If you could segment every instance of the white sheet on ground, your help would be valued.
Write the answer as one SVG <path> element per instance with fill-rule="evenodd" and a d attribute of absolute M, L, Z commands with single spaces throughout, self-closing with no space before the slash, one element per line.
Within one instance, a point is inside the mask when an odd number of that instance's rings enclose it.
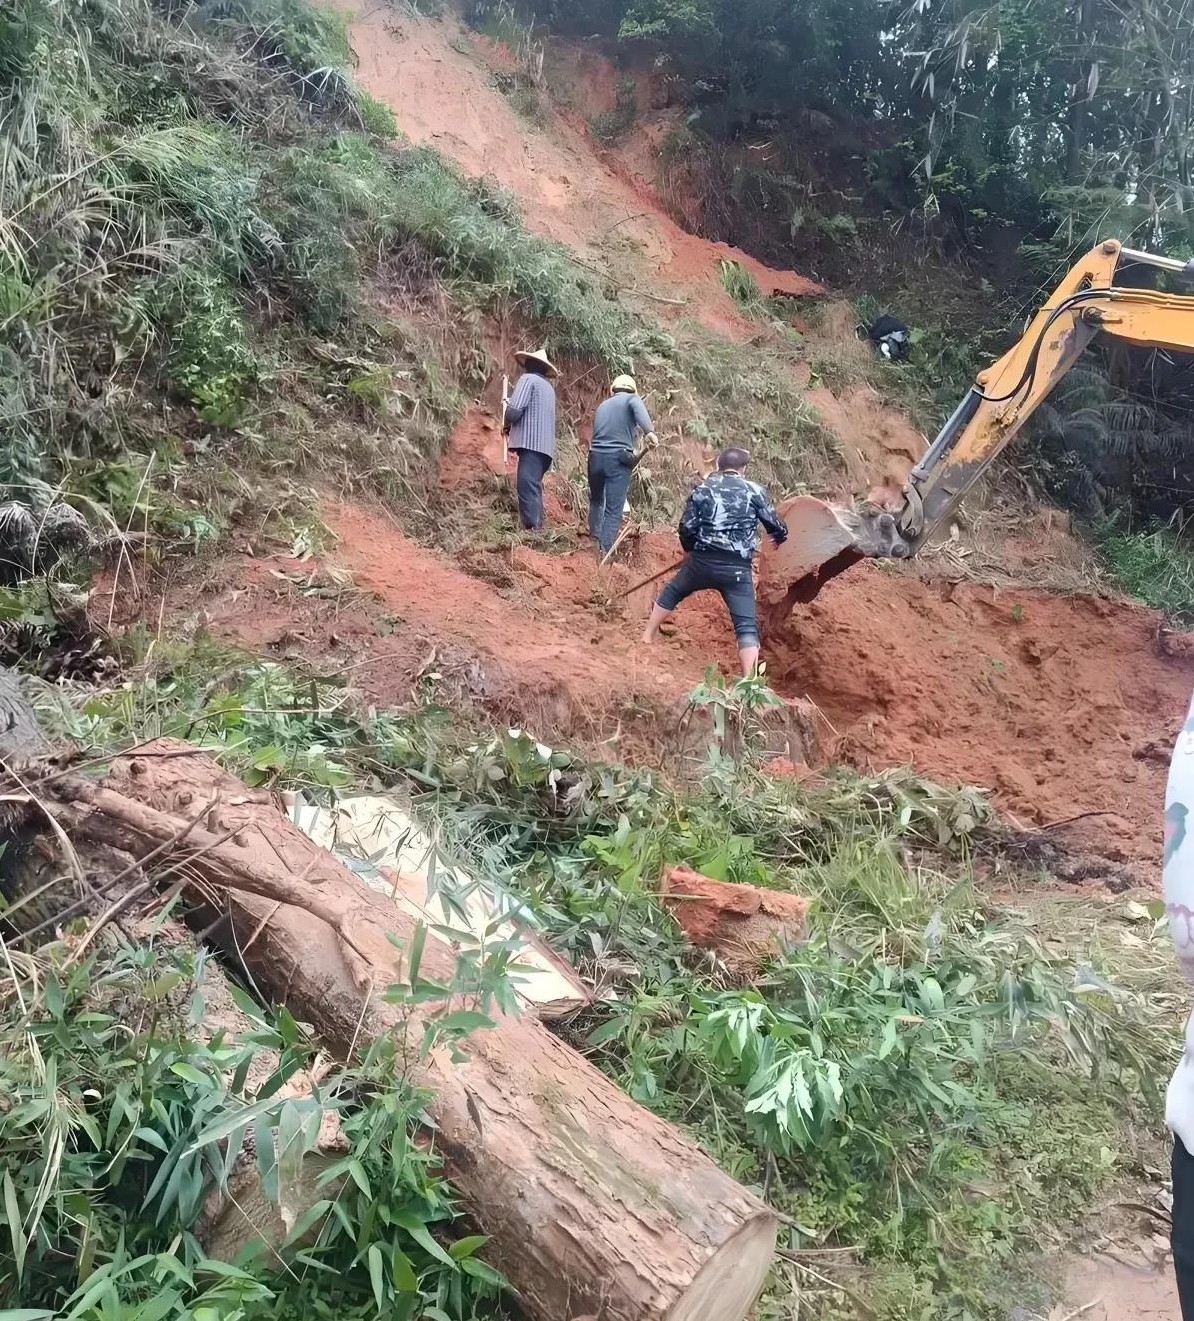
<path fill-rule="evenodd" d="M 479 940 L 504 941 L 516 934 L 521 946 L 516 990 L 520 1000 L 544 1018 L 558 1017 L 590 1002 L 591 996 L 573 969 L 530 932 L 520 919 L 518 902 L 444 860 L 434 839 L 394 799 L 371 795 L 341 798 L 333 807 L 312 806 L 296 793 L 289 808 L 292 820 L 314 841 L 331 852 L 371 888 L 392 898 L 405 912 L 427 924 L 429 937 L 451 943 L 430 928 L 436 925 L 473 933 Z M 486 937 L 486 931 L 498 916 L 507 919 Z"/>

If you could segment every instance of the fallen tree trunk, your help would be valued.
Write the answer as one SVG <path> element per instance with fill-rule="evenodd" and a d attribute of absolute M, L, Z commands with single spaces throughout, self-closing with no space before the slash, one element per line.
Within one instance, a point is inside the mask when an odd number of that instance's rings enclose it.
<path fill-rule="evenodd" d="M 491 1237 L 486 1256 L 507 1275 L 534 1321 L 565 1321 L 588 1313 L 610 1321 L 743 1321 L 761 1287 L 773 1256 L 776 1223 L 772 1213 L 669 1124 L 640 1107 L 534 1018 L 504 1018 L 468 1038 L 469 1060 L 455 1065 L 444 1050 L 413 1064 L 414 1080 L 429 1090 L 436 1142 L 454 1186 L 480 1228 Z M 143 858 L 156 851 L 158 863 L 185 860 L 187 873 L 225 904 L 229 919 L 214 937 L 247 968 L 260 988 L 314 1026 L 328 1048 L 345 1057 L 360 1043 L 384 1033 L 411 1034 L 413 1058 L 423 1034 L 420 1011 L 386 1005 L 379 996 L 395 977 L 396 954 L 386 932 L 409 942 L 414 921 L 390 901 L 370 890 L 287 819 L 268 794 L 248 789 L 195 749 L 163 742 L 116 761 L 105 785 L 62 774 L 40 788 L 44 804 L 71 833 Z M 448 979 L 455 970 L 449 950 L 427 942 L 421 976 Z"/>

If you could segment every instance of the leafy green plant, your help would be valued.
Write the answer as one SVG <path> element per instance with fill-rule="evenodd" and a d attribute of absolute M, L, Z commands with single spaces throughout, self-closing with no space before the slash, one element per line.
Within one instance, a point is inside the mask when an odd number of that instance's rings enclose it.
<path fill-rule="evenodd" d="M 629 131 L 637 116 L 637 88 L 633 78 L 620 78 L 615 85 L 615 102 L 613 106 L 590 120 L 590 127 L 595 138 L 604 145 L 609 146 L 617 142 Z"/>
<path fill-rule="evenodd" d="M 84 1321 L 117 1313 L 143 1321 L 168 1315 L 203 1321 L 275 1315 L 279 1306 L 330 1306 L 349 1316 L 366 1315 L 366 1301 L 397 1316 L 474 1317 L 478 1301 L 500 1295 L 503 1280 L 476 1256 L 483 1238 L 444 1239 L 456 1213 L 432 1152 L 409 1138 L 422 1121 L 424 1099 L 408 1082 L 389 1038 L 374 1044 L 360 1065 L 327 1077 L 304 1099 L 280 1099 L 281 1084 L 312 1061 L 317 1048 L 284 1009 L 269 1015 L 235 987 L 231 995 L 250 1024 L 249 1031 L 205 1033 L 205 963 L 174 946 L 143 946 L 60 968 L 9 949 L 6 993 L 0 1003 L 0 1070 L 6 1099 L 0 1110 L 0 1222 L 11 1249 L 0 1266 L 0 1305 L 14 1303 Z M 235 1267 L 207 1259 L 196 1237 L 203 1207 L 222 1192 L 249 1134 L 263 1190 L 276 1202 L 281 1186 L 297 1186 L 303 1161 L 315 1152 L 322 1117 L 335 1112 L 349 1153 L 317 1175 L 325 1196 L 308 1206 L 280 1250 L 295 1267 L 275 1280 L 272 1263 L 260 1257 Z M 273 1052 L 277 1067 L 247 1091 L 250 1067 L 265 1052 Z M 447 1015 L 431 1021 L 429 1045 L 458 1031 Z M 462 974 L 456 989 L 467 995 L 474 982 Z"/>
<path fill-rule="evenodd" d="M 171 339 L 167 370 L 171 383 L 192 401 L 204 421 L 231 427 L 241 422 L 247 405 L 246 392 L 260 379 L 260 363 L 252 348 L 245 321 L 227 285 L 218 276 L 191 271 L 178 281 L 171 295 L 176 318 Z"/>
<path fill-rule="evenodd" d="M 722 259 L 719 264 L 721 283 L 731 298 L 743 308 L 750 311 L 760 311 L 764 302 L 756 278 L 737 261 Z"/>
<path fill-rule="evenodd" d="M 1144 1086 L 1155 1107 L 1155 1027 L 1143 1026 L 1143 1003 L 1046 948 L 1014 915 L 984 911 L 970 890 L 921 871 L 912 877 L 881 842 L 852 843 L 801 879 L 820 909 L 809 941 L 776 958 L 767 974 L 749 989 L 709 989 L 682 977 L 611 1004 L 589 1038 L 600 1062 L 642 1102 L 689 1125 L 745 1178 L 763 1178 L 780 1193 L 780 1204 L 816 1237 L 836 1229 L 880 1257 L 894 1255 L 933 1277 L 941 1268 L 930 1227 L 964 1223 L 967 1181 L 983 1176 L 1036 1204 L 1046 1191 L 1021 1181 L 1015 1152 L 1035 1148 L 1026 1117 L 1045 1095 L 1068 1107 L 1097 1079 L 1099 1091 L 1131 1115 L 1137 1087 Z M 988 1220 L 977 1253 L 1009 1254 L 1024 1225 L 1015 1212 Z M 1084 1150 L 1083 1186 L 1105 1180 L 1112 1171 L 1096 1144 Z M 967 1285 L 945 1268 L 976 1316 L 997 1314 L 974 1279 Z M 1116 1120 L 1100 1112 L 1097 1122 L 1104 1149 Z M 866 1187 L 865 1203 L 854 1203 L 848 1190 Z"/>
<path fill-rule="evenodd" d="M 398 136 L 397 124 L 392 109 L 361 89 L 357 94 L 357 104 L 363 130 L 370 135 L 388 140 L 392 140 Z"/>
<path fill-rule="evenodd" d="M 471 872 L 513 892 L 549 941 L 618 993 L 589 1012 L 585 1026 L 596 1061 L 645 1103 L 684 1125 L 735 1175 L 757 1185 L 819 1245 L 850 1244 L 864 1255 L 874 1279 L 863 1291 L 884 1321 L 902 1321 L 912 1304 L 950 1318 L 999 1316 L 999 1268 L 1020 1258 L 1046 1227 L 1080 1214 L 1160 1119 L 1155 1084 L 1178 1046 L 1167 1001 L 1153 994 L 1167 974 L 1168 952 L 1135 935 L 1140 953 L 1104 941 L 1105 927 L 1082 900 L 1080 928 L 1057 928 L 977 894 L 966 859 L 995 840 L 985 794 L 930 784 L 904 769 L 866 777 L 842 769 L 809 786 L 768 778 L 745 758 L 682 789 L 642 770 L 585 761 L 522 730 L 462 728 L 427 690 L 422 705 L 402 716 L 355 708 L 342 686 L 204 654 L 197 678 L 182 658 L 143 687 L 89 700 L 71 730 L 83 744 L 122 741 L 161 730 L 203 742 L 234 767 L 251 767 L 261 749 L 271 749 L 266 781 L 328 793 L 310 759 L 324 757 L 363 785 L 400 785 L 435 822 L 440 845 Z M 791 890 L 815 900 L 808 941 L 776 955 L 746 989 L 697 960 L 655 892 L 661 867 L 679 861 L 719 879 Z M 747 724 L 768 713 L 763 684 L 742 690 L 709 679 L 707 711 L 723 714 L 727 739 L 740 701 Z M 503 986 L 500 959 L 488 983 L 471 972 L 479 1014 Z M 229 676 L 213 690 L 211 672 Z"/>
<path fill-rule="evenodd" d="M 712 666 L 706 673 L 704 681 L 694 689 L 689 699 L 689 712 L 709 711 L 712 724 L 712 735 L 707 754 L 707 767 L 710 773 L 720 773 L 728 769 L 732 772 L 740 763 L 752 760 L 760 749 L 764 734 L 760 721 L 761 712 L 783 706 L 783 701 L 767 685 L 761 673 L 728 680 Z"/>
<path fill-rule="evenodd" d="M 1194 622 L 1194 555 L 1183 527 L 1172 524 L 1136 531 L 1123 530 L 1113 524 L 1100 535 L 1098 544 L 1112 578 L 1125 591 L 1183 624 Z"/>

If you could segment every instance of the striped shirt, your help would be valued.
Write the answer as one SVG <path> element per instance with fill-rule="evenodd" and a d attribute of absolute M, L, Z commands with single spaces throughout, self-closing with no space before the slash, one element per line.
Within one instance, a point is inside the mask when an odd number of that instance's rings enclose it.
<path fill-rule="evenodd" d="M 507 404 L 505 417 L 510 430 L 507 444 L 509 449 L 524 449 L 538 452 L 553 458 L 556 447 L 555 428 L 556 399 L 553 386 L 547 379 L 528 371 L 520 377 Z"/>

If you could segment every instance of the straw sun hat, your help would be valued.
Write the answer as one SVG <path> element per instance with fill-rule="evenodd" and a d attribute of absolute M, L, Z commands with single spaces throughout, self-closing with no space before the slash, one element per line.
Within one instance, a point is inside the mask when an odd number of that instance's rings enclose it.
<path fill-rule="evenodd" d="M 525 365 L 529 360 L 542 364 L 547 370 L 550 375 L 555 376 L 559 374 L 558 369 L 550 360 L 548 356 L 546 346 L 536 351 L 517 351 L 514 356 L 519 363 Z"/>

